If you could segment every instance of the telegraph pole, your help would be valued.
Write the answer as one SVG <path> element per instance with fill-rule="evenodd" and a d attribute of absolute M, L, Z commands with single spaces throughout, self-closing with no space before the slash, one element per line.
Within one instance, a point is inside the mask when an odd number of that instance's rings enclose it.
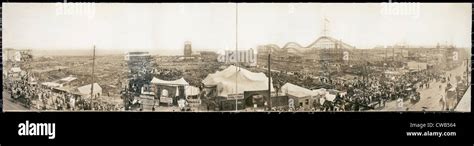
<path fill-rule="evenodd" d="M 235 83 L 236 89 L 236 94 L 238 94 L 238 84 L 237 82 L 238 78 L 239 62 L 240 57 L 238 52 L 238 27 L 236 27 L 236 43 L 235 54 L 236 60 L 235 58 L 236 62 L 236 74 L 235 72 L 236 78 L 236 85 Z M 236 2 L 236 23 L 237 25 L 235 26 L 238 26 L 238 5 Z M 238 110 L 238 100 L 237 95 L 233 98 L 235 98 L 235 107 L 237 113 Z M 239 57 L 237 57 L 238 55 Z"/>
<path fill-rule="evenodd" d="M 270 70 L 271 62 L 271 53 L 269 53 L 268 56 L 268 76 L 269 74 L 268 81 L 268 96 L 269 102 L 268 102 L 269 104 L 270 110 L 272 106 L 271 97 L 271 68 Z"/>
<path fill-rule="evenodd" d="M 92 101 L 93 97 L 93 93 L 94 81 L 94 74 L 95 58 L 95 46 L 94 44 L 93 51 L 93 59 L 92 68 L 92 72 L 91 79 L 92 77 L 91 84 L 91 98 L 90 96 L 91 100 L 91 108 L 92 110 L 93 101 L 92 103 L 93 99 Z"/>

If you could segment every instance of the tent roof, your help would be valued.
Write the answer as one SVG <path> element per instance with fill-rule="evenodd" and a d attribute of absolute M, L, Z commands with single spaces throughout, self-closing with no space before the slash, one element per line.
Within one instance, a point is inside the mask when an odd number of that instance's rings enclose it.
<path fill-rule="evenodd" d="M 229 94 L 243 93 L 245 91 L 249 91 L 268 90 L 268 77 L 263 73 L 255 73 L 247 70 L 243 68 L 231 65 L 225 69 L 209 75 L 201 82 L 206 86 L 217 86 L 218 90 L 218 96 L 226 96 Z M 272 83 L 271 85 L 271 90 L 274 91 Z"/>
<path fill-rule="evenodd" d="M 239 67 L 239 68 L 233 65 L 232 65 L 221 71 L 217 71 L 217 72 L 213 74 L 209 74 L 202 82 L 206 85 L 215 85 L 222 80 L 226 79 L 230 79 L 234 78 L 234 82 L 235 81 L 236 73 L 238 77 L 244 77 L 241 79 L 244 79 L 254 81 L 264 81 L 268 80 L 268 79 L 264 73 L 257 73 L 251 72 L 243 68 Z"/>
<path fill-rule="evenodd" d="M 79 90 L 80 94 L 90 94 L 91 92 L 91 84 L 90 84 L 76 88 Z M 102 88 L 98 85 L 100 84 L 94 83 L 94 88 L 93 86 L 94 93 L 98 93 L 102 91 Z"/>
<path fill-rule="evenodd" d="M 283 92 L 293 96 L 300 97 L 313 96 L 317 94 L 317 93 L 305 88 L 289 83 L 285 83 L 281 88 L 281 89 Z"/>
<path fill-rule="evenodd" d="M 185 81 L 184 78 L 181 78 L 177 80 L 171 81 L 167 81 L 163 80 L 153 77 L 152 81 L 151 82 L 152 84 L 165 85 L 180 85 L 185 86 L 189 85 L 188 82 Z"/>

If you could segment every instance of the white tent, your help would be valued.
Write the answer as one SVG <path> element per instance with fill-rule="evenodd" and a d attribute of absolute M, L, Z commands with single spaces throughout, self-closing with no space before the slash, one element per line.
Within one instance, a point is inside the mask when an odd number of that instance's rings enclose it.
<path fill-rule="evenodd" d="M 471 87 L 469 87 L 464 95 L 454 110 L 456 111 L 463 112 L 470 112 L 471 110 Z"/>
<path fill-rule="evenodd" d="M 87 84 L 89 85 L 82 86 L 77 88 L 80 94 L 85 95 L 90 95 L 91 93 L 91 84 Z M 100 84 L 94 83 L 93 86 L 94 84 L 93 89 L 93 93 L 94 95 L 98 94 L 102 94 L 102 88 L 98 85 Z"/>
<path fill-rule="evenodd" d="M 185 86 L 189 85 L 188 82 L 185 81 L 184 78 L 180 78 L 180 79 L 172 81 L 167 81 L 163 80 L 153 77 L 152 81 L 150 82 L 153 84 L 162 85 L 166 85 L 181 86 Z"/>
<path fill-rule="evenodd" d="M 308 89 L 289 83 L 285 83 L 281 88 L 281 91 L 284 93 L 297 97 L 303 97 L 314 96 L 318 94 Z"/>
<path fill-rule="evenodd" d="M 202 82 L 205 86 L 217 86 L 218 96 L 223 96 L 227 97 L 229 93 L 230 94 L 237 94 L 235 93 L 241 94 L 245 91 L 251 91 L 268 90 L 268 77 L 263 73 L 257 73 L 251 72 L 243 68 L 239 68 L 232 65 L 227 68 L 221 71 L 217 71 L 217 72 L 213 74 L 209 74 Z M 272 83 L 271 85 L 271 90 L 274 91 Z"/>

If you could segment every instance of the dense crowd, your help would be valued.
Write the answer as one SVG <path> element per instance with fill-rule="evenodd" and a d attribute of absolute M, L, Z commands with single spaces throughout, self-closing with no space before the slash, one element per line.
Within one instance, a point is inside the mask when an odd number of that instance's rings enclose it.
<path fill-rule="evenodd" d="M 69 110 L 73 111 L 88 110 L 103 110 L 107 111 L 120 110 L 119 105 L 108 103 L 103 101 L 95 100 L 90 101 L 90 98 L 85 99 L 80 95 L 75 94 L 38 84 L 34 82 L 29 82 L 28 73 L 16 79 L 12 78 L 6 82 L 4 82 L 4 90 L 8 92 L 10 96 L 14 101 L 23 105 L 30 109 L 43 110 Z M 98 98 L 100 96 L 97 95 L 94 97 Z"/>
<path fill-rule="evenodd" d="M 172 80 L 176 80 L 182 77 L 191 85 L 194 86 L 200 86 L 201 83 L 203 79 L 207 77 L 208 74 L 211 74 L 216 72 L 219 68 L 220 64 L 216 63 L 210 63 L 206 64 L 202 64 L 199 68 L 191 68 L 183 70 L 164 68 L 162 68 L 158 67 L 158 68 L 154 70 L 155 77 L 160 78 L 158 79 Z"/>
<path fill-rule="evenodd" d="M 306 88 L 313 89 L 323 88 L 328 89 L 335 89 L 342 92 L 337 93 L 336 97 L 332 102 L 319 97 L 314 100 L 321 100 L 314 102 L 311 108 L 295 107 L 294 109 L 286 108 L 273 108 L 272 111 L 358 111 L 374 109 L 378 107 L 383 107 L 387 101 L 398 100 L 396 99 L 416 101 L 420 99 L 420 93 L 416 90 L 419 88 L 430 88 L 430 83 L 435 82 L 440 82 L 448 79 L 444 77 L 442 73 L 432 70 L 424 70 L 422 71 L 411 72 L 395 76 L 389 76 L 381 72 L 376 72 L 369 74 L 364 78 L 343 79 L 337 78 L 327 79 L 329 78 L 319 78 L 315 79 L 314 77 L 301 75 L 289 75 L 285 73 L 272 73 L 273 80 L 275 78 L 274 84 L 277 89 L 287 82 L 294 83 Z"/>
<path fill-rule="evenodd" d="M 323 96 L 319 96 L 313 99 L 312 105 L 308 107 L 296 106 L 291 108 L 287 107 L 273 107 L 267 111 L 361 111 L 384 107 L 387 101 L 402 100 L 410 100 L 415 103 L 420 98 L 420 94 L 417 90 L 421 88 L 431 88 L 430 83 L 449 81 L 451 78 L 436 70 L 429 69 L 427 70 L 416 71 L 392 75 L 387 74 L 381 71 L 376 72 L 372 71 L 364 76 L 354 77 L 347 79 L 323 76 L 316 77 L 312 75 L 307 75 L 295 73 L 291 75 L 283 72 L 276 72 L 271 75 L 273 83 L 278 92 L 283 84 L 288 83 L 292 83 L 308 89 L 334 89 L 338 91 L 334 100 L 330 101 Z M 99 100 L 92 100 L 79 95 L 34 83 L 30 82 L 28 72 L 25 76 L 21 76 L 16 80 L 11 77 L 7 82 L 4 82 L 4 90 L 8 92 L 12 99 L 23 104 L 31 109 L 44 110 L 84 110 L 115 111 L 124 109 L 126 110 L 134 106 L 132 98 L 135 95 L 125 95 L 124 102 L 125 108 L 119 105 L 106 102 Z M 168 80 L 175 80 L 184 77 L 187 82 L 202 89 L 201 82 L 207 75 L 219 70 L 219 66 L 215 65 L 208 65 L 198 69 L 190 69 L 184 70 L 162 68 L 158 68 L 150 71 L 155 77 Z M 208 92 L 204 92 L 199 95 L 203 97 L 208 96 Z M 137 93 L 141 91 L 137 85 L 137 89 L 131 90 Z M 96 99 L 101 96 L 97 95 L 91 99 Z"/>

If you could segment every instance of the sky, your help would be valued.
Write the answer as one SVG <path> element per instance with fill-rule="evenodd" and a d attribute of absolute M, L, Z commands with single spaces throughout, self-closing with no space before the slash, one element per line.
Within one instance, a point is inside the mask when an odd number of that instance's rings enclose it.
<path fill-rule="evenodd" d="M 109 49 L 115 51 L 135 51 L 165 49 L 183 49 L 185 40 L 193 42 L 193 48 L 203 48 L 208 49 L 221 48 L 227 46 L 234 48 L 236 43 L 235 34 L 235 30 L 236 26 L 235 21 L 236 15 L 235 4 L 182 4 L 129 4 L 114 4 L 96 3 L 95 6 L 84 5 L 79 9 L 67 11 L 71 13 L 62 13 L 57 11 L 62 6 L 57 4 L 4 4 L 3 13 L 3 22 L 4 48 L 13 48 L 52 49 L 91 49 L 94 45 L 99 49 Z M 71 7 L 65 7 L 63 12 Z"/>
<path fill-rule="evenodd" d="M 27 48 L 35 50 L 50 49 L 91 49 L 94 45 L 99 49 L 122 53 L 126 51 L 174 51 L 177 55 L 182 54 L 185 41 L 191 41 L 194 50 L 215 50 L 256 48 L 258 45 L 275 44 L 282 46 L 288 42 L 297 42 L 303 46 L 307 46 L 323 34 L 324 23 L 328 31 L 327 35 L 345 42 L 359 48 L 370 48 L 380 45 L 391 45 L 399 43 L 433 46 L 439 43 L 447 43 L 462 47 L 471 47 L 471 17 L 472 9 L 470 3 L 442 4 L 419 4 L 411 3 L 403 5 L 397 4 L 387 5 L 380 3 L 349 3 L 345 4 L 297 3 L 290 4 L 280 3 L 209 3 L 195 4 L 191 3 L 181 4 L 177 3 L 161 4 L 137 4 L 115 3 L 78 4 L 44 3 L 40 4 L 30 3 L 3 3 L 3 42 L 4 48 Z"/>
<path fill-rule="evenodd" d="M 435 46 L 437 42 L 444 43 L 447 41 L 456 45 L 470 48 L 471 40 L 471 4 L 421 4 L 417 5 L 413 3 L 400 6 L 396 4 L 389 6 L 379 3 L 351 3 L 329 4 L 239 4 L 239 37 L 239 43 L 246 47 L 250 47 L 255 44 L 261 44 L 272 43 L 281 46 L 290 41 L 296 42 L 303 46 L 307 46 L 323 34 L 322 31 L 324 27 L 324 17 L 329 21 L 326 24 L 328 31 L 327 35 L 357 47 L 358 48 L 371 48 L 377 45 L 392 45 L 398 43 L 403 43 L 415 45 L 428 45 Z M 392 10 L 390 13 L 385 10 Z M 399 10 L 398 14 L 395 10 Z"/>

